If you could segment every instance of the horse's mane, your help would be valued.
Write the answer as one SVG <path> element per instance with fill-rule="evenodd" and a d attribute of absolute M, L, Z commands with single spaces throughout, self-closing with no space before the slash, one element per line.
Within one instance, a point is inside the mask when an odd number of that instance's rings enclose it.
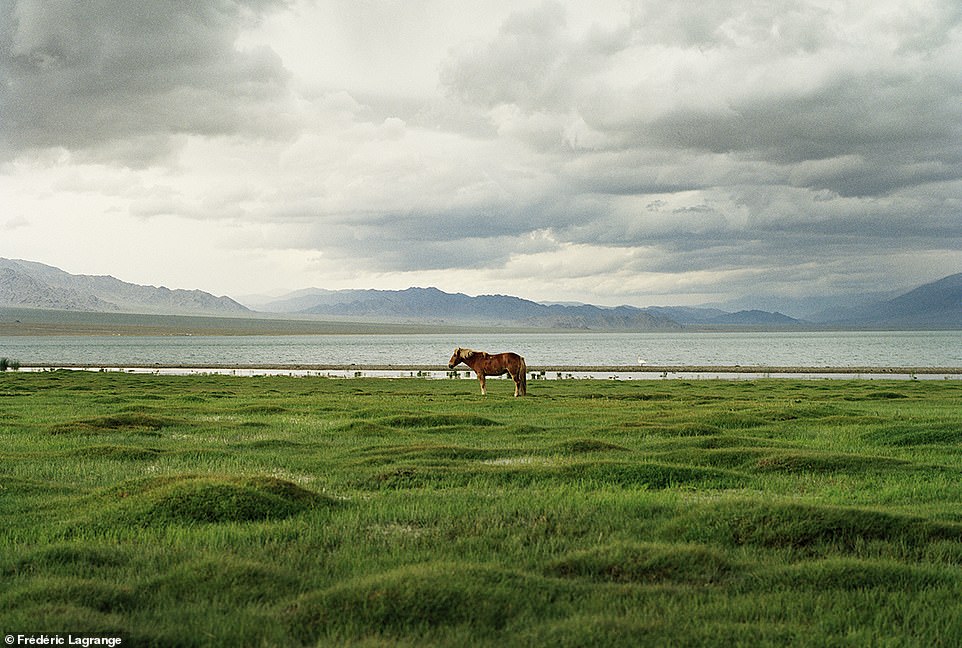
<path fill-rule="evenodd" d="M 458 357 L 466 359 L 478 354 L 479 352 L 472 349 L 466 348 L 458 348 Z"/>

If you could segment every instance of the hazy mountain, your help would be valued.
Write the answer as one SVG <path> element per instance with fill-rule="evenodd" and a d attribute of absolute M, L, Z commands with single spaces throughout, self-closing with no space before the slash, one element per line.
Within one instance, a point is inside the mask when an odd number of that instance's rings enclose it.
<path fill-rule="evenodd" d="M 645 310 L 629 306 L 621 306 L 614 308 L 602 308 L 591 305 L 565 306 L 560 305 L 547 306 L 547 312 L 534 314 L 525 321 L 542 325 L 548 325 L 555 328 L 599 328 L 622 329 L 679 329 L 682 325 L 663 315 L 651 313 Z"/>
<path fill-rule="evenodd" d="M 758 311 L 784 314 L 795 319 L 810 322 L 826 322 L 839 319 L 837 313 L 858 306 L 869 306 L 900 295 L 899 291 L 880 292 L 882 291 L 843 295 L 821 295 L 802 297 L 791 297 L 767 295 L 746 295 L 739 298 L 723 302 L 704 304 L 702 308 L 716 309 L 724 313 L 732 313 L 742 311 Z"/>
<path fill-rule="evenodd" d="M 794 326 L 804 324 L 804 322 L 777 312 L 775 313 L 753 309 L 723 314 L 710 319 L 705 323 L 710 325 L 731 326 Z"/>
<path fill-rule="evenodd" d="M 860 327 L 873 326 L 888 328 L 920 328 L 927 329 L 946 328 L 951 329 L 962 328 L 962 273 L 951 275 L 919 287 L 897 297 L 866 306 L 857 307 L 836 313 L 836 323 Z"/>
<path fill-rule="evenodd" d="M 113 312 L 222 315 L 249 312 L 247 308 L 227 297 L 218 297 L 199 290 L 172 290 L 165 287 L 144 286 L 124 282 L 109 276 L 72 275 L 54 267 L 34 262 L 0 258 L 0 306 L 5 306 L 98 312 Z"/>
<path fill-rule="evenodd" d="M 649 307 L 644 309 L 650 313 L 664 316 L 684 325 L 700 325 L 707 324 L 716 318 L 731 314 L 729 312 L 718 308 L 700 307 Z"/>
<path fill-rule="evenodd" d="M 737 318 L 725 316 L 700 317 L 704 313 L 714 309 L 722 312 L 734 310 L 759 311 L 768 315 L 757 315 L 759 325 L 776 325 L 777 321 L 765 321 L 774 309 L 799 319 L 794 323 L 840 328 L 931 329 L 962 329 L 962 273 L 948 276 L 903 293 L 895 292 L 868 292 L 856 295 L 836 296 L 816 296 L 799 299 L 772 297 L 747 296 L 722 304 L 711 304 L 693 310 L 695 314 L 687 318 L 667 309 L 665 313 L 684 324 L 738 324 Z M 792 322 L 781 322 L 786 325 Z"/>
<path fill-rule="evenodd" d="M 68 288 L 50 285 L 19 268 L 4 265 L 5 260 L 0 260 L 0 305 L 65 310 L 98 311 L 108 312 L 117 310 L 116 306 L 102 300 L 91 294 Z"/>
<path fill-rule="evenodd" d="M 327 297 L 335 295 L 339 292 L 352 292 L 361 293 L 365 291 L 335 291 L 316 288 L 308 288 L 285 293 L 279 296 L 272 297 L 260 295 L 245 296 L 237 300 L 252 309 L 260 312 L 275 313 L 294 313 L 304 311 L 317 305 L 324 303 Z"/>
<path fill-rule="evenodd" d="M 708 327 L 747 327 L 770 326 L 779 327 L 804 325 L 807 323 L 778 312 L 770 312 L 757 309 L 742 310 L 735 312 L 731 312 L 711 307 L 650 307 L 643 310 L 667 316 L 685 326 Z"/>
<path fill-rule="evenodd" d="M 604 308 L 582 304 L 575 305 L 543 304 L 508 295 L 482 295 L 473 297 L 460 293 L 447 293 L 435 288 L 410 288 L 402 291 L 363 290 L 326 291 L 316 289 L 289 294 L 262 306 L 265 311 L 307 314 L 343 318 L 460 323 L 509 323 L 520 326 L 557 328 L 656 329 L 680 328 L 679 324 L 668 317 L 632 307 Z"/>

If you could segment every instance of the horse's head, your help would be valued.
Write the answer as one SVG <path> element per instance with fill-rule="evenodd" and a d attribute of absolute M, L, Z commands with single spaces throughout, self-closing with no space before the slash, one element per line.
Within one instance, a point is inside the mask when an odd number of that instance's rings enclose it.
<path fill-rule="evenodd" d="M 465 352 L 466 350 L 459 347 L 454 352 L 449 361 L 448 365 L 449 369 L 453 369 L 456 365 L 464 361 L 465 357 Z"/>

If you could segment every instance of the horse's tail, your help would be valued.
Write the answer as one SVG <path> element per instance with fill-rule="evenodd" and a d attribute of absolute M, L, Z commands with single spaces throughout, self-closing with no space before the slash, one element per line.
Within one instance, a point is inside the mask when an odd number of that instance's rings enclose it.
<path fill-rule="evenodd" d="M 520 395 L 526 395 L 526 378 L 527 368 L 525 360 L 523 356 L 521 356 L 519 365 L 520 379 Z"/>

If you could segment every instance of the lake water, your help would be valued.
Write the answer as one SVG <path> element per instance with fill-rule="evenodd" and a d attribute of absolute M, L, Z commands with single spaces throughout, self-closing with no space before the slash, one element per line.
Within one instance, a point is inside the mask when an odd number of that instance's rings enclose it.
<path fill-rule="evenodd" d="M 512 350 L 525 356 L 529 366 L 787 366 L 812 368 L 827 367 L 962 367 L 962 331 L 935 331 L 913 332 L 888 331 L 880 332 L 659 332 L 643 333 L 597 332 L 446 334 L 266 336 L 195 336 L 173 337 L 104 336 L 0 337 L 0 356 L 16 360 L 23 365 L 82 365 L 117 367 L 254 365 L 276 367 L 305 365 L 445 365 L 455 347 L 460 346 L 496 352 Z"/>

